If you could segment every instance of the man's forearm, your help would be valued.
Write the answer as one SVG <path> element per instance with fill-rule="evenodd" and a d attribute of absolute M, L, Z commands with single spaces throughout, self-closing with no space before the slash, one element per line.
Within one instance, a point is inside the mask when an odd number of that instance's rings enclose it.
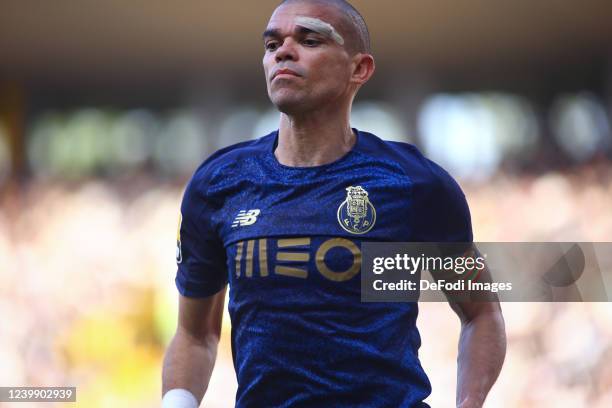
<path fill-rule="evenodd" d="M 461 408 L 474 408 L 481 407 L 487 395 L 497 378 L 501 370 L 505 356 L 506 348 L 506 338 L 503 318 L 500 311 L 493 311 L 477 315 L 474 319 L 463 321 L 459 343 L 457 389 L 457 406 Z"/>
<path fill-rule="evenodd" d="M 162 395 L 172 389 L 179 388 L 189 390 L 200 403 L 209 384 L 215 362 L 219 338 L 212 336 L 203 341 L 198 341 L 184 332 L 177 332 L 167 350 L 164 360 L 162 379 Z"/>

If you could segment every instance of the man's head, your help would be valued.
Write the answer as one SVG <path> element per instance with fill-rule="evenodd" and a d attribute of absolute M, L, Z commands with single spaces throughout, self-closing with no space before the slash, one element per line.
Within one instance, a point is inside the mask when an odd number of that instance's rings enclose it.
<path fill-rule="evenodd" d="M 374 61 L 371 55 L 369 33 L 363 17 L 346 0 L 285 0 L 275 10 L 264 33 L 265 52 L 263 62 L 269 97 L 281 112 L 292 114 L 298 114 L 328 107 L 337 107 L 341 104 L 350 104 L 356 92 L 371 76 L 374 70 Z"/>

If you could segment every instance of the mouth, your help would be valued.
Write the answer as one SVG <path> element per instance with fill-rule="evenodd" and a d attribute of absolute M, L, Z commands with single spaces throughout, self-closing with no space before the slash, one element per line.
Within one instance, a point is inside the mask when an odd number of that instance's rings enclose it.
<path fill-rule="evenodd" d="M 274 74 L 273 73 L 272 80 L 273 80 L 278 77 L 300 77 L 300 75 L 296 73 L 296 72 L 286 68 L 285 68 L 277 70 Z"/>

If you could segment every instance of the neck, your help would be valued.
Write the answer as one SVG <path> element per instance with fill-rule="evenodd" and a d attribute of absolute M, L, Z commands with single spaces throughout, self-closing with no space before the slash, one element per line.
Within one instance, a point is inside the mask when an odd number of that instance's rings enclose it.
<path fill-rule="evenodd" d="M 274 153 L 280 164 L 293 167 L 309 167 L 323 165 L 336 161 L 350 151 L 356 142 L 356 137 L 350 126 L 349 111 L 343 112 L 340 116 L 336 110 L 333 114 L 317 113 L 311 113 L 306 116 L 296 116 L 283 113 L 281 117 L 279 130 L 278 145 Z"/>

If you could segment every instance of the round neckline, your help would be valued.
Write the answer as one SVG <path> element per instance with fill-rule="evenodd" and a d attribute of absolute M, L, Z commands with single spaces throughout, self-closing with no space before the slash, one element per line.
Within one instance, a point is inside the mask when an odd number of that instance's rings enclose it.
<path fill-rule="evenodd" d="M 272 143 L 268 150 L 268 154 L 271 156 L 271 160 L 274 164 L 276 166 L 280 168 L 292 171 L 301 171 L 318 170 L 327 168 L 338 164 L 344 161 L 353 154 L 353 152 L 357 150 L 362 138 L 359 130 L 355 128 L 351 128 L 356 138 L 355 142 L 351 149 L 339 158 L 329 163 L 315 166 L 288 166 L 279 162 L 274 153 L 275 150 L 278 144 L 279 132 L 278 128 L 273 134 Z"/>

